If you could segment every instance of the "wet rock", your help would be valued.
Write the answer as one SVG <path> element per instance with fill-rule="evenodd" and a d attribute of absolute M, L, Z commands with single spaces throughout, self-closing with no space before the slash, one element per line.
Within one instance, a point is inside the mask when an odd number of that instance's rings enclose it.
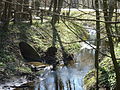
<path fill-rule="evenodd" d="M 43 66 L 44 65 L 46 66 L 45 67 L 49 65 L 52 65 L 53 65 L 53 69 L 55 69 L 57 64 L 56 60 L 58 59 L 56 58 L 57 48 L 55 47 L 49 47 L 45 53 L 44 52 L 45 55 L 41 57 L 39 55 L 35 50 L 35 49 L 25 42 L 20 42 L 19 44 L 20 50 L 22 55 L 25 60 L 26 63 L 27 61 L 27 64 L 32 66 L 31 69 L 33 71 L 39 71 L 37 69 L 39 66 L 40 61 L 42 64 L 43 62 Z M 47 65 L 45 65 L 45 64 L 49 64 Z"/>
<path fill-rule="evenodd" d="M 19 45 L 21 53 L 26 62 L 32 62 L 30 61 L 39 62 L 43 62 L 40 58 L 39 54 L 35 51 L 35 49 L 25 42 L 20 42 Z"/>
<path fill-rule="evenodd" d="M 52 65 L 53 65 L 53 69 L 55 69 L 57 64 L 57 60 L 56 62 L 57 58 L 56 59 L 57 48 L 55 47 L 49 47 L 45 53 L 45 57 L 41 57 L 44 59 L 45 63 Z"/>
<path fill-rule="evenodd" d="M 73 57 L 73 55 L 71 54 L 66 53 L 64 56 L 63 62 L 64 60 L 64 65 L 68 66 L 68 64 L 69 66 L 71 62 L 74 62 Z"/>

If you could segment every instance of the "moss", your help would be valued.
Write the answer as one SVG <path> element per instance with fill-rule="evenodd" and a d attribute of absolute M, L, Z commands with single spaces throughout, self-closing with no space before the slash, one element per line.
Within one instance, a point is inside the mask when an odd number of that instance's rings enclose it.
<path fill-rule="evenodd" d="M 7 50 L 1 50 L 0 53 L 0 63 L 4 63 L 5 65 L 5 63 L 14 62 L 15 60 L 15 55 Z"/>
<path fill-rule="evenodd" d="M 95 70 L 91 70 L 85 77 L 84 79 L 84 83 L 87 90 L 88 90 L 95 85 Z"/>
<path fill-rule="evenodd" d="M 39 70 L 41 71 L 36 72 L 36 76 L 37 74 L 38 76 L 44 73 L 44 70 Z"/>
<path fill-rule="evenodd" d="M 20 72 L 21 73 L 32 73 L 31 69 L 28 67 L 16 67 L 16 70 Z"/>
<path fill-rule="evenodd" d="M 0 67 L 4 67 L 6 65 L 2 62 L 0 62 Z"/>

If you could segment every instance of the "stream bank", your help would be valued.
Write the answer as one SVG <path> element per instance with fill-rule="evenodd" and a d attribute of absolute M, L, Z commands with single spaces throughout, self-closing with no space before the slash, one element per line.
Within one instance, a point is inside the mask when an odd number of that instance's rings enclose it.
<path fill-rule="evenodd" d="M 15 26 L 16 27 L 15 32 L 13 27 L 12 29 L 12 34 L 10 34 L 9 37 L 12 35 L 13 38 L 8 39 L 10 43 L 9 44 L 7 48 L 6 46 L 6 49 L 10 49 L 11 52 L 15 52 L 10 54 L 12 58 L 13 54 L 14 56 L 15 60 L 15 63 L 8 63 L 8 66 L 6 63 L 5 68 L 6 68 L 10 67 L 10 71 L 7 72 L 9 76 L 9 78 L 4 82 L 8 81 L 6 82 L 12 81 L 12 82 L 11 83 L 13 84 L 12 87 L 16 87 L 17 88 L 15 83 L 12 83 L 18 81 L 18 83 L 19 85 L 23 83 L 19 83 L 19 80 L 14 79 L 13 82 L 12 80 L 13 78 L 10 77 L 16 77 L 16 75 L 18 74 L 20 75 L 18 76 L 27 74 L 26 78 L 23 78 L 23 82 L 24 84 L 24 80 L 29 82 L 31 77 L 32 77 L 32 81 L 39 82 L 39 84 L 42 83 L 43 87 L 40 88 L 45 88 L 44 84 L 42 82 L 48 83 L 49 86 L 49 80 L 49 79 L 53 81 L 53 82 L 50 83 L 54 83 L 53 77 L 55 73 L 54 73 L 51 71 L 50 70 L 48 75 L 47 73 L 45 77 L 42 77 L 42 81 L 40 80 L 41 76 L 38 76 L 44 73 L 44 70 L 39 72 L 37 77 L 40 79 L 36 80 L 36 75 L 34 76 L 32 71 L 30 69 L 23 61 L 24 61 L 20 54 L 18 44 L 21 41 L 25 41 L 32 45 L 34 48 L 35 46 L 36 51 L 41 54 L 41 52 L 45 52 L 46 48 L 46 47 L 50 46 L 49 41 L 41 38 L 45 38 L 44 35 L 46 36 L 46 30 L 45 32 L 43 31 L 38 34 L 38 29 L 39 29 L 45 26 L 41 25 L 39 27 L 29 26 L 30 25 L 25 26 L 24 23 L 21 27 Z M 84 77 L 87 72 L 92 68 L 93 68 L 94 61 L 93 58 L 94 60 L 93 54 L 94 56 L 94 50 L 86 44 L 84 43 L 81 44 L 81 46 L 83 46 L 81 50 L 80 49 L 80 43 L 78 42 L 77 44 L 73 43 L 72 47 L 70 46 L 66 48 L 70 51 L 67 51 L 72 53 L 77 51 L 73 51 L 75 50 L 79 51 L 78 52 L 77 56 L 75 56 L 75 61 L 76 61 L 74 65 L 67 67 L 59 67 L 57 71 L 56 70 L 56 74 L 59 79 L 59 84 L 60 82 L 63 86 L 64 84 L 64 88 L 67 89 L 67 87 L 72 88 L 77 88 L 74 90 L 83 90 L 84 85 L 83 80 Z M 66 36 L 68 37 L 71 39 L 67 39 L 67 41 L 71 41 L 76 40 L 75 35 L 69 31 L 68 30 L 64 33 L 69 33 L 70 36 Z M 9 84 L 5 83 L 5 86 L 4 88 L 10 88 L 11 85 L 7 87 L 6 87 Z M 16 74 L 12 75 L 13 74 L 12 72 L 18 73 Z M 46 44 L 47 43 L 49 45 L 45 46 L 44 43 Z M 24 29 L 23 30 L 21 33 L 20 29 Z M 4 57 L 8 60 L 10 59 L 5 57 L 7 57 L 7 56 Z M 86 61 L 88 65 L 87 66 L 86 68 Z M 23 35 L 24 37 L 24 38 L 20 36 Z M 60 54 L 61 53 L 58 53 L 58 57 Z M 58 28 L 62 30 L 64 30 L 60 28 L 60 27 Z M 54 86 L 52 87 L 50 86 L 52 88 L 54 88 Z M 49 37 L 48 35 L 46 38 Z M 73 37 L 75 38 L 71 38 L 70 37 Z M 3 73 L 5 70 L 4 68 Z M 38 24 L 39 23 L 35 24 L 38 25 Z M 62 38 L 65 39 L 65 37 Z M 11 49 L 9 48 L 10 46 L 11 48 Z M 17 78 L 21 78 L 19 77 L 17 77 Z M 4 86 L 4 85 L 0 84 L 3 86 Z M 20 59 L 18 60 L 15 59 Z M 27 32 L 26 30 L 27 28 Z M 17 30 L 17 34 L 16 32 Z M 32 36 L 31 34 L 32 32 Z M 4 54 L 6 55 L 6 53 Z M 70 74 L 70 78 L 69 76 Z M 48 77 L 48 81 L 47 79 Z M 89 58 L 90 57 L 92 58 Z M 11 73 L 11 76 L 10 74 Z M 74 78 L 71 78 L 72 77 Z M 64 81 L 61 81 L 62 80 Z"/>
<path fill-rule="evenodd" d="M 38 53 L 42 56 L 42 53 L 46 51 L 49 46 L 51 46 L 50 40 L 51 42 L 52 40 L 51 36 L 52 34 L 51 28 L 50 24 L 47 23 L 43 25 L 43 23 L 41 26 L 40 22 L 36 22 L 36 20 L 31 27 L 28 23 L 23 23 L 13 24 L 11 23 L 9 27 L 9 32 L 4 36 L 6 37 L 3 44 L 4 44 L 4 50 L 1 49 L 0 52 L 0 83 L 1 81 L 0 85 L 4 86 L 3 83 L 4 83 L 6 87 L 6 82 L 12 81 L 13 78 L 21 78 L 21 76 L 25 76 L 26 75 L 26 80 L 30 80 L 28 79 L 30 77 L 36 78 L 28 65 L 26 65 L 23 58 L 20 53 L 19 46 L 19 42 L 24 41 L 28 43 L 35 48 Z M 64 33 L 60 34 L 63 36 L 61 36 L 64 41 L 63 42 L 69 41 L 68 42 L 74 41 L 76 40 L 76 36 L 71 32 L 67 29 L 66 31 L 65 29 L 67 28 L 63 27 L 65 25 L 60 25 L 61 23 L 58 25 L 58 29 L 61 33 L 63 29 L 64 31 Z M 65 44 L 65 48 L 67 52 L 68 51 L 72 53 L 77 52 L 79 47 L 80 47 L 79 42 L 77 43 L 69 44 Z M 57 55 L 61 61 L 61 51 L 59 45 L 57 44 L 58 51 Z M 42 71 L 38 73 L 42 73 L 44 71 Z M 15 79 L 13 80 L 16 80 L 12 82 L 14 82 L 17 80 Z M 68 37 L 72 37 L 73 38 L 68 38 Z M 67 36 L 64 35 L 66 34 Z M 27 75 L 28 77 L 27 79 Z"/>

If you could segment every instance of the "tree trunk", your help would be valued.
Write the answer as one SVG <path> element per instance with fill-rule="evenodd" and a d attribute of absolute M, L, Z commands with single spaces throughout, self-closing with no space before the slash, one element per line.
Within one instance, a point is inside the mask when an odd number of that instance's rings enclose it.
<path fill-rule="evenodd" d="M 96 40 L 97 38 L 96 43 L 97 48 L 96 46 L 95 57 L 95 61 L 96 75 L 96 90 L 99 90 L 98 83 L 99 85 L 99 76 L 98 78 L 99 72 L 98 73 L 99 67 L 99 53 L 100 39 L 100 21 L 99 23 L 100 18 L 99 15 L 100 17 L 99 12 L 99 1 L 97 0 L 95 0 L 96 14 L 96 20 L 99 20 L 97 21 L 96 22 L 96 36 L 97 37 Z"/>
<path fill-rule="evenodd" d="M 31 26 L 32 24 L 32 11 L 30 7 L 29 12 L 29 14 L 30 18 L 29 16 L 30 24 Z"/>
<path fill-rule="evenodd" d="M 11 7 L 12 5 L 6 2 L 5 1 L 4 10 L 2 14 L 1 23 L 2 21 L 2 26 L 0 28 L 0 33 L 1 31 L 0 36 L 0 49 L 4 50 L 5 46 L 6 36 L 7 38 L 8 27 L 11 15 Z M 12 0 L 8 0 L 6 1 L 12 2 Z"/>
<path fill-rule="evenodd" d="M 85 7 L 85 0 L 82 0 L 83 10 Z"/>
<path fill-rule="evenodd" d="M 120 88 L 120 75 L 119 68 L 116 58 L 114 50 L 114 46 L 111 33 L 110 24 L 109 23 L 105 23 L 105 26 L 107 35 L 109 42 L 110 52 L 112 59 L 113 63 L 116 76 L 116 90 L 119 90 Z M 108 5 L 107 0 L 103 0 L 103 7 L 104 5 L 103 9 L 104 13 L 104 17 L 105 21 L 109 21 L 110 19 L 111 18 L 106 18 L 109 17 L 110 13 L 109 15 L 109 12 L 107 12 L 108 8 Z"/>
<path fill-rule="evenodd" d="M 55 46 L 56 43 L 57 31 L 55 27 L 56 22 L 59 20 L 59 16 L 54 13 L 56 13 L 60 14 L 63 2 L 63 0 L 61 0 L 58 2 L 57 0 L 54 0 L 53 4 L 54 2 L 53 14 L 52 18 L 51 23 L 53 30 L 53 39 L 52 46 Z M 57 7 L 58 7 L 58 8 L 57 9 Z"/>
<path fill-rule="evenodd" d="M 54 3 L 53 14 L 51 22 L 52 27 L 53 31 L 53 35 L 52 46 L 55 47 L 57 38 L 58 38 L 59 43 L 62 50 L 63 60 L 65 58 L 66 54 L 65 50 L 62 43 L 59 33 L 58 33 L 56 28 L 55 25 L 56 23 L 59 19 L 59 15 L 57 15 L 54 13 L 60 14 L 63 2 L 63 0 L 59 0 L 57 3 L 57 0 L 54 0 Z"/>
<path fill-rule="evenodd" d="M 49 8 L 49 11 L 51 11 L 54 1 L 55 0 L 51 0 Z"/>
<path fill-rule="evenodd" d="M 53 39 L 52 42 L 53 40 L 52 45 L 54 48 L 56 44 L 56 39 L 57 33 L 56 35 L 57 31 L 55 27 L 55 25 L 57 21 L 57 15 L 55 15 L 55 14 L 57 10 L 57 0 L 54 0 L 53 3 L 54 3 L 53 14 L 51 22 L 52 27 L 53 31 Z"/>
<path fill-rule="evenodd" d="M 4 31 L 7 31 L 8 29 L 8 27 L 11 15 L 11 8 L 12 4 L 5 2 L 4 10 L 2 16 L 1 20 L 3 24 L 2 28 L 3 28 Z M 7 0 L 8 2 L 12 2 L 12 0 Z"/>
<path fill-rule="evenodd" d="M 0 0 L 0 22 L 2 17 L 2 13 L 3 7 L 2 0 Z"/>
<path fill-rule="evenodd" d="M 115 1 L 115 8 L 116 12 L 114 13 L 116 13 L 115 20 L 117 23 L 118 17 L 117 9 L 118 9 L 117 5 L 117 1 Z M 120 35 L 118 28 L 118 26 L 116 22 L 115 25 L 115 31 L 116 35 Z M 116 37 L 117 45 L 120 41 L 120 37 Z"/>
<path fill-rule="evenodd" d="M 109 20 L 112 21 L 113 14 L 115 7 L 115 0 L 110 0 L 108 4 L 110 5 L 108 5 L 109 11 Z"/>

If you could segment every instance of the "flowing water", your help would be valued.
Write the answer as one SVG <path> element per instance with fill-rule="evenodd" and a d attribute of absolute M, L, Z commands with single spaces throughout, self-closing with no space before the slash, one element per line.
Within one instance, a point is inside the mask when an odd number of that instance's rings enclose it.
<path fill-rule="evenodd" d="M 94 68 L 94 52 L 95 52 L 93 48 L 92 47 L 96 48 L 95 47 L 95 46 L 90 43 L 94 43 L 92 42 L 87 42 L 92 45 L 90 46 L 87 44 L 83 42 L 81 42 L 81 46 L 82 46 L 79 53 L 77 54 L 76 54 L 75 58 L 74 58 L 76 62 L 75 61 L 74 65 L 68 67 L 64 66 L 59 67 L 56 71 L 51 71 L 51 69 L 46 69 L 43 74 L 42 74 L 33 82 L 28 83 L 23 86 L 25 87 L 19 88 L 14 89 L 16 90 L 85 90 L 84 85 L 84 81 L 83 83 L 84 77 L 90 69 Z M 88 29 L 88 30 L 90 34 L 90 38 L 88 39 L 92 40 L 95 39 L 95 34 L 94 30 L 90 29 Z"/>
<path fill-rule="evenodd" d="M 87 29 L 89 33 L 90 37 L 89 36 L 89 40 L 94 40 L 90 42 L 86 42 L 90 44 L 90 45 L 87 44 L 83 42 L 81 44 L 82 47 L 81 48 L 79 54 L 77 54 L 75 60 L 77 61 L 74 64 L 74 65 L 68 67 L 64 66 L 65 67 L 59 67 L 59 68 L 56 72 L 52 71 L 51 73 L 51 71 L 46 74 L 44 75 L 46 76 L 41 77 L 40 76 L 40 80 L 38 84 L 36 85 L 35 90 L 38 90 L 40 87 L 40 90 L 84 90 L 84 81 L 83 83 L 84 77 L 90 69 L 94 68 L 94 56 L 95 50 L 94 51 L 93 47 L 95 48 L 95 46 L 93 45 L 95 38 L 95 32 L 96 34 L 95 30 L 88 28 L 90 29 Z M 44 79 L 42 78 L 44 77 Z"/>

